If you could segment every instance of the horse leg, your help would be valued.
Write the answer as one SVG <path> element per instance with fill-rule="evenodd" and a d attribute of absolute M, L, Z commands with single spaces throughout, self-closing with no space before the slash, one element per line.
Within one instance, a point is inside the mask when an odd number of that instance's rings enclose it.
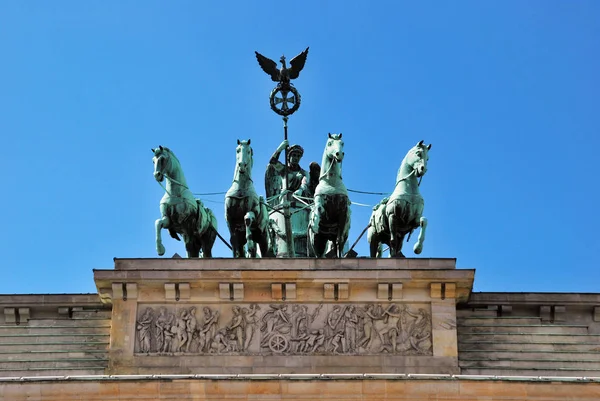
<path fill-rule="evenodd" d="M 212 248 L 217 236 L 217 232 L 211 225 L 201 237 L 201 247 L 204 258 L 212 258 Z"/>
<path fill-rule="evenodd" d="M 313 248 L 315 253 L 315 257 L 323 257 L 327 243 L 326 235 L 314 233 L 314 239 Z"/>
<path fill-rule="evenodd" d="M 389 226 L 390 230 L 390 244 L 389 249 L 390 257 L 397 257 L 399 250 L 398 237 L 396 232 L 397 222 L 397 218 L 395 213 L 390 213 L 388 217 Z"/>
<path fill-rule="evenodd" d="M 193 234 L 189 235 L 183 234 L 184 241 L 188 258 L 198 258 L 200 253 L 200 240 L 197 234 Z"/>
<path fill-rule="evenodd" d="M 269 257 L 273 256 L 271 251 L 270 251 L 268 235 L 267 231 L 265 230 L 261 235 L 260 239 L 259 240 L 259 245 L 261 256 L 262 257 Z"/>
<path fill-rule="evenodd" d="M 343 228 L 338 239 L 338 254 L 339 258 L 343 258 L 344 248 L 346 243 L 348 239 L 350 228 L 351 218 L 351 212 L 349 204 L 346 206 L 346 213 L 342 214 L 344 215 L 341 225 Z M 349 203 L 349 199 L 348 202 Z"/>
<path fill-rule="evenodd" d="M 381 248 L 379 236 L 376 232 L 376 228 L 372 226 L 368 228 L 367 237 L 369 243 L 370 253 L 370 258 L 374 258 L 382 256 L 380 254 Z"/>
<path fill-rule="evenodd" d="M 164 227 L 165 229 L 169 227 L 170 219 L 165 215 L 166 209 L 161 205 L 161 210 L 162 218 L 155 220 L 156 238 L 156 249 L 159 256 L 163 256 L 165 252 L 165 249 L 162 243 L 161 231 Z"/>
<path fill-rule="evenodd" d="M 255 213 L 251 211 L 245 214 L 244 218 L 245 230 L 245 234 L 248 252 L 251 258 L 255 258 L 257 253 L 255 240 L 254 242 L 253 237 L 253 233 L 252 226 L 255 221 Z"/>
<path fill-rule="evenodd" d="M 422 252 L 424 240 L 425 240 L 425 236 L 427 224 L 427 220 L 425 217 L 421 217 L 419 223 L 420 227 L 421 227 L 418 238 L 417 242 L 415 244 L 413 249 L 415 254 L 419 254 Z"/>

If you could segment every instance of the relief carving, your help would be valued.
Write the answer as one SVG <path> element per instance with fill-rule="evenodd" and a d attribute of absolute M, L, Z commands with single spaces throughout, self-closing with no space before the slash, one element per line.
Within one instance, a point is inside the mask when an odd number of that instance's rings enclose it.
<path fill-rule="evenodd" d="M 220 305 L 221 310 L 211 306 L 181 308 L 160 306 L 140 308 L 140 314 L 137 323 L 136 352 L 146 354 L 273 354 L 290 355 L 323 354 L 336 355 L 377 354 L 386 353 L 404 355 L 432 355 L 431 328 L 431 316 L 425 307 L 393 303 L 384 306 L 380 304 L 284 304 L 263 305 L 252 304 L 234 305 Z"/>

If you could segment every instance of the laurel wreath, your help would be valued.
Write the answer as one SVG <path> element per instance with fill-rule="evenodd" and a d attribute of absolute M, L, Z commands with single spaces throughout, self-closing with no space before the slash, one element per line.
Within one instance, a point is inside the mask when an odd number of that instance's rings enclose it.
<path fill-rule="evenodd" d="M 280 87 L 277 87 L 273 89 L 270 95 L 270 106 L 273 111 L 278 114 L 282 116 L 287 116 L 292 114 L 297 111 L 300 106 L 301 101 L 301 97 L 298 91 L 292 86 L 290 86 L 288 91 L 292 93 L 295 97 L 295 101 L 292 107 L 286 110 L 280 109 L 277 108 L 275 102 L 275 96 L 277 93 L 282 91 Z"/>

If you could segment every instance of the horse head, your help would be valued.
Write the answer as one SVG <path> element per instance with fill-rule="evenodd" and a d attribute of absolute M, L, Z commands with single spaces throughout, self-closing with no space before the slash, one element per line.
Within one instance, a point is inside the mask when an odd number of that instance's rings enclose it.
<path fill-rule="evenodd" d="M 426 173 L 427 169 L 427 163 L 429 159 L 428 152 L 431 148 L 431 144 L 425 145 L 422 139 L 418 144 L 411 149 L 407 155 L 406 162 L 408 166 L 412 167 L 412 169 L 415 173 L 416 177 L 422 177 Z"/>
<path fill-rule="evenodd" d="M 328 159 L 332 159 L 338 162 L 342 162 L 344 155 L 344 143 L 342 139 L 342 133 L 338 134 L 334 134 L 328 133 L 328 139 L 325 150 L 325 155 Z"/>
<path fill-rule="evenodd" d="M 246 174 L 250 176 L 253 164 L 253 151 L 250 146 L 251 140 L 249 139 L 240 141 L 239 138 L 237 142 L 236 155 L 236 169 L 242 174 Z"/>
<path fill-rule="evenodd" d="M 159 182 L 163 182 L 165 175 L 169 175 L 171 167 L 171 159 L 170 157 L 171 153 L 169 149 L 162 146 L 157 147 L 159 148 L 151 149 L 154 155 L 153 159 L 154 169 L 154 178 Z"/>

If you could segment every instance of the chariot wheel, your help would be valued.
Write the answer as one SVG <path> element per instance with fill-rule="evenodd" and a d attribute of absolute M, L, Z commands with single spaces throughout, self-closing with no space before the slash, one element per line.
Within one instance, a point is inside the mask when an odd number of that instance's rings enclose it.
<path fill-rule="evenodd" d="M 274 334 L 269 341 L 269 348 L 275 353 L 282 353 L 287 349 L 288 345 L 289 344 L 287 339 L 283 336 L 279 334 Z"/>

